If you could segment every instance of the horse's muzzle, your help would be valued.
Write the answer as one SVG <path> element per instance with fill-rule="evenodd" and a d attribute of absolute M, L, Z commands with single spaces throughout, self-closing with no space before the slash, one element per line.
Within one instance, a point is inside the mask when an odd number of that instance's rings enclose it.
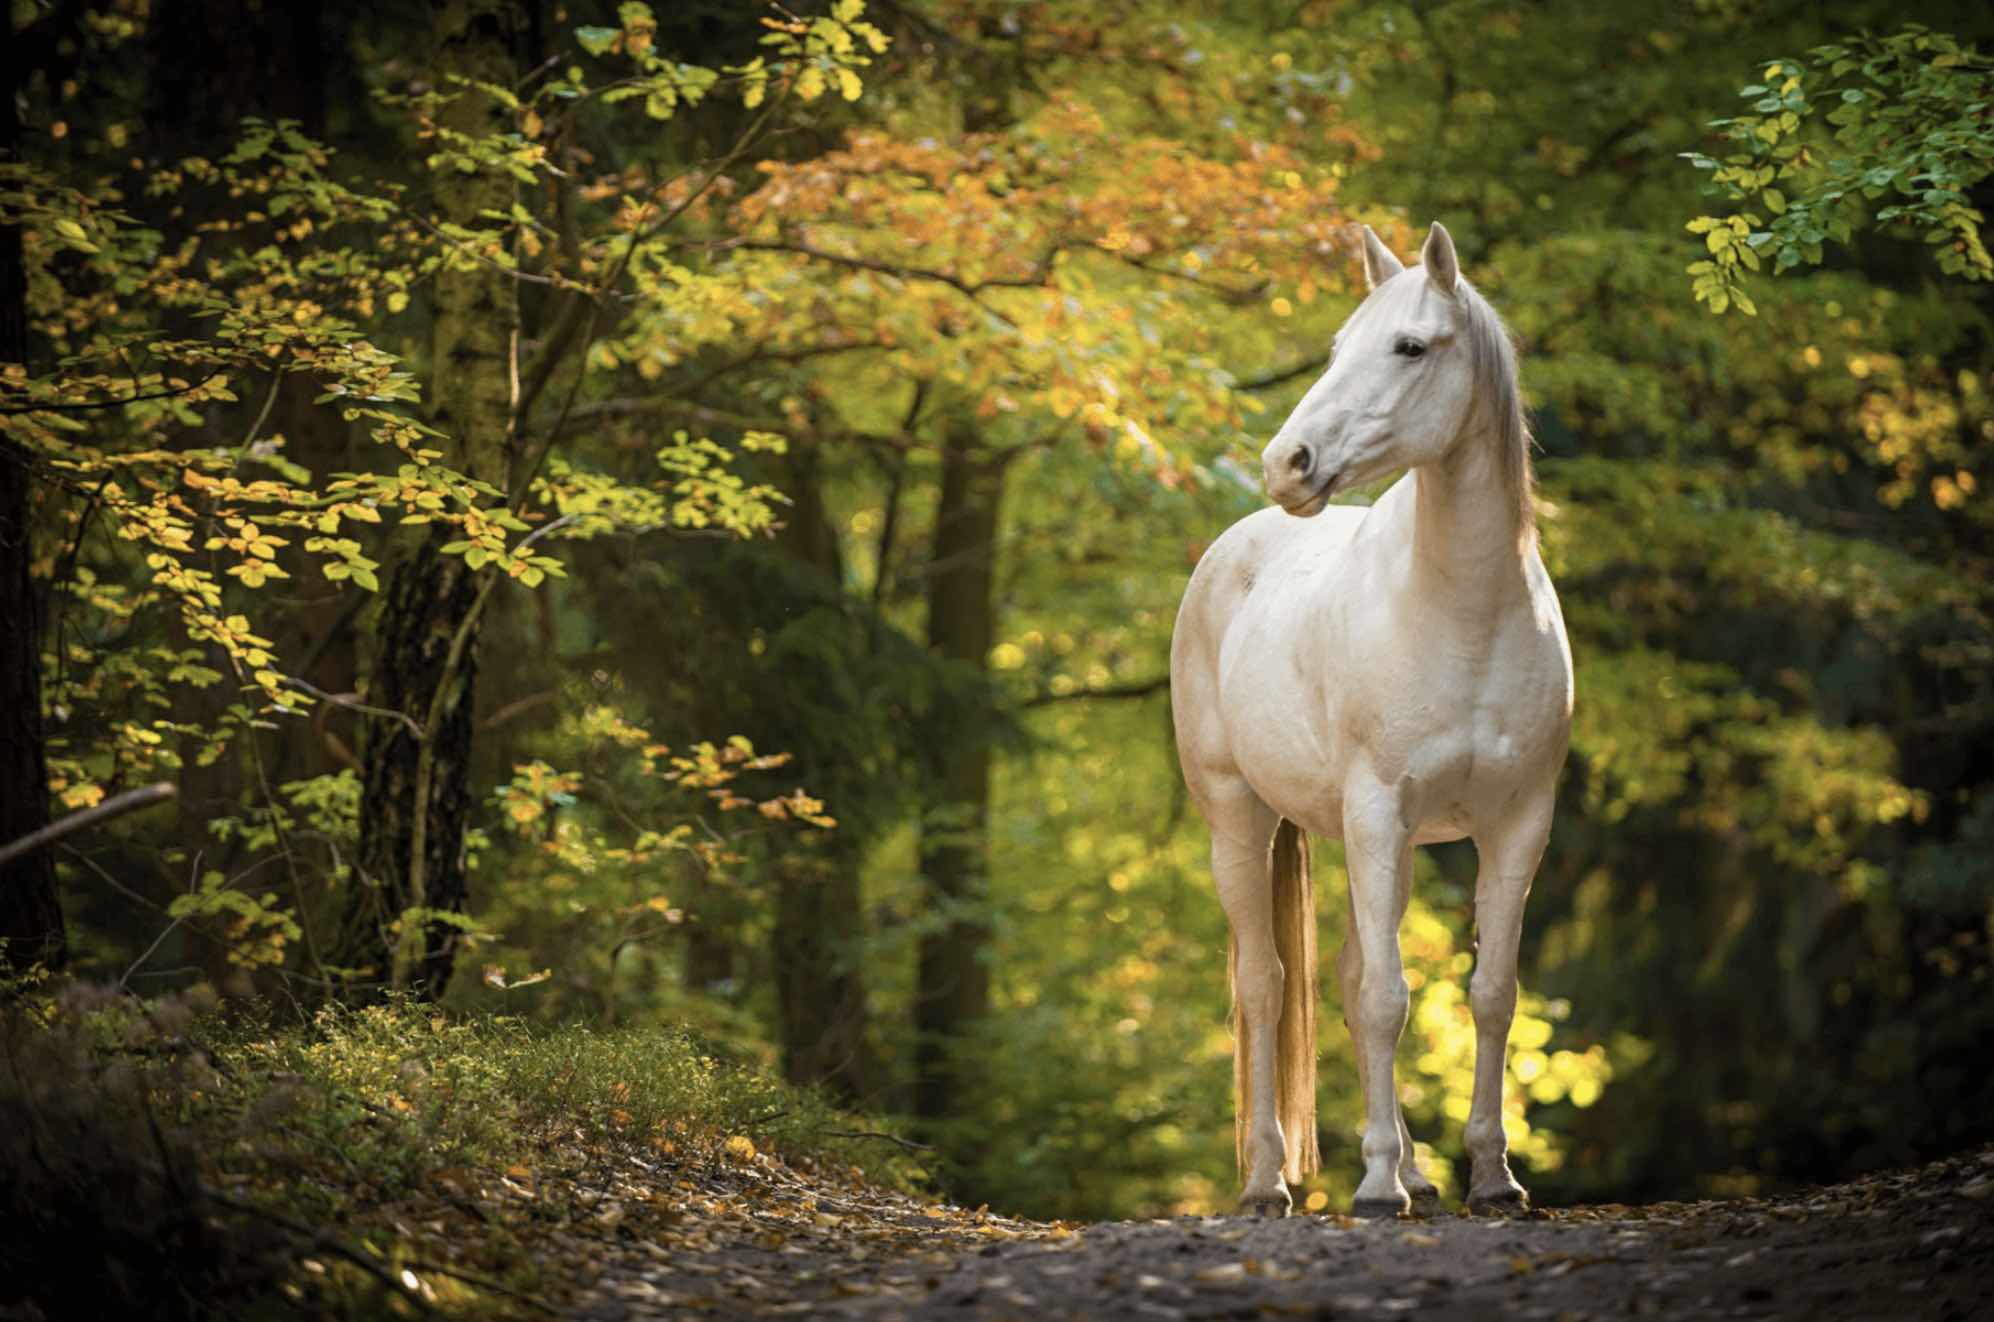
<path fill-rule="evenodd" d="M 1324 474 L 1297 499 L 1291 492 L 1278 491 L 1273 483 L 1268 484 L 1270 497 L 1292 516 L 1306 518 L 1315 516 L 1325 508 L 1335 491 L 1342 473 L 1340 468 Z"/>

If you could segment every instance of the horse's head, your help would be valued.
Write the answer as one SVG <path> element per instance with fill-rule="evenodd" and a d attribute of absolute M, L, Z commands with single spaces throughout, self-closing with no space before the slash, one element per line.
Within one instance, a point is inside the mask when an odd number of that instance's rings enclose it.
<path fill-rule="evenodd" d="M 1455 248 L 1445 227 L 1433 223 L 1417 268 L 1407 269 L 1366 226 L 1363 231 L 1364 270 L 1370 293 L 1336 335 L 1330 363 L 1262 453 L 1267 495 L 1291 514 L 1313 517 L 1337 491 L 1443 458 L 1462 431 L 1475 400 L 1476 364 L 1463 335 L 1471 293 L 1460 279 Z"/>

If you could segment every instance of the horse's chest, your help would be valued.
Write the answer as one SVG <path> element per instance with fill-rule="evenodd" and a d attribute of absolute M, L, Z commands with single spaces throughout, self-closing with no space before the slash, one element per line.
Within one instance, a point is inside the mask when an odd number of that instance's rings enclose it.
<path fill-rule="evenodd" d="M 1383 624 L 1342 634 L 1330 665 L 1312 647 L 1245 646 L 1234 652 L 1224 686 L 1228 725 L 1247 734 L 1234 745 L 1241 769 L 1267 803 L 1313 832 L 1340 836 L 1342 800 L 1351 777 L 1359 774 L 1397 790 L 1403 818 L 1421 841 L 1454 838 L 1471 832 L 1555 766 L 1568 699 L 1554 681 L 1561 672 L 1502 646 L 1470 646 L 1423 631 L 1416 646 Z"/>
<path fill-rule="evenodd" d="M 1568 697 L 1557 667 L 1504 653 L 1510 649 L 1474 652 L 1436 644 L 1403 660 L 1397 681 L 1384 694 L 1351 693 L 1338 707 L 1337 730 L 1352 751 L 1359 750 L 1377 778 L 1399 788 L 1403 818 L 1417 830 L 1430 835 L 1472 832 L 1477 823 L 1502 812 L 1521 790 L 1535 786 L 1562 754 Z"/>
<path fill-rule="evenodd" d="M 1477 822 L 1510 798 L 1518 784 L 1527 776 L 1530 760 L 1525 743 L 1490 712 L 1479 708 L 1450 703 L 1406 721 L 1404 730 L 1387 733 L 1373 759 L 1381 778 L 1399 789 L 1402 818 L 1419 833 L 1471 834 Z"/>

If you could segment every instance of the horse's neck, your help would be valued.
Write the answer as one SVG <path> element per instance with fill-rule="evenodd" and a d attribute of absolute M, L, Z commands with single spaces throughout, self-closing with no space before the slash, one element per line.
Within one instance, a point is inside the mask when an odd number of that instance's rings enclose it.
<path fill-rule="evenodd" d="M 1410 572 L 1424 602 L 1462 619 L 1490 618 L 1527 589 L 1526 555 L 1530 539 L 1519 525 L 1515 494 L 1507 486 L 1493 436 L 1472 433 L 1462 437 L 1445 460 L 1413 470 L 1412 533 L 1410 541 Z"/>

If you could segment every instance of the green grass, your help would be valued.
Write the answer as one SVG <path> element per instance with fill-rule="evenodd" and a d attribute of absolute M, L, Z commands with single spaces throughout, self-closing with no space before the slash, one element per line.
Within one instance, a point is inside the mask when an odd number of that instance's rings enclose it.
<path fill-rule="evenodd" d="M 924 1175 L 897 1150 L 848 1135 L 872 1127 L 680 1030 L 536 1028 L 514 1019 L 457 1016 L 410 1004 L 320 1011 L 306 1024 L 223 1016 L 187 997 L 145 1005 L 102 989 L 76 987 L 0 1012 L 0 1217 L 18 1230 L 0 1244 L 0 1313 L 29 1300 L 49 1316 L 535 1316 L 554 1304 L 586 1262 L 645 1232 L 647 1217 L 672 1217 L 675 1191 L 764 1151 L 797 1167 L 910 1188 Z M 103 1246 L 103 1269 L 80 1274 L 55 1268 L 77 1241 Z"/>

